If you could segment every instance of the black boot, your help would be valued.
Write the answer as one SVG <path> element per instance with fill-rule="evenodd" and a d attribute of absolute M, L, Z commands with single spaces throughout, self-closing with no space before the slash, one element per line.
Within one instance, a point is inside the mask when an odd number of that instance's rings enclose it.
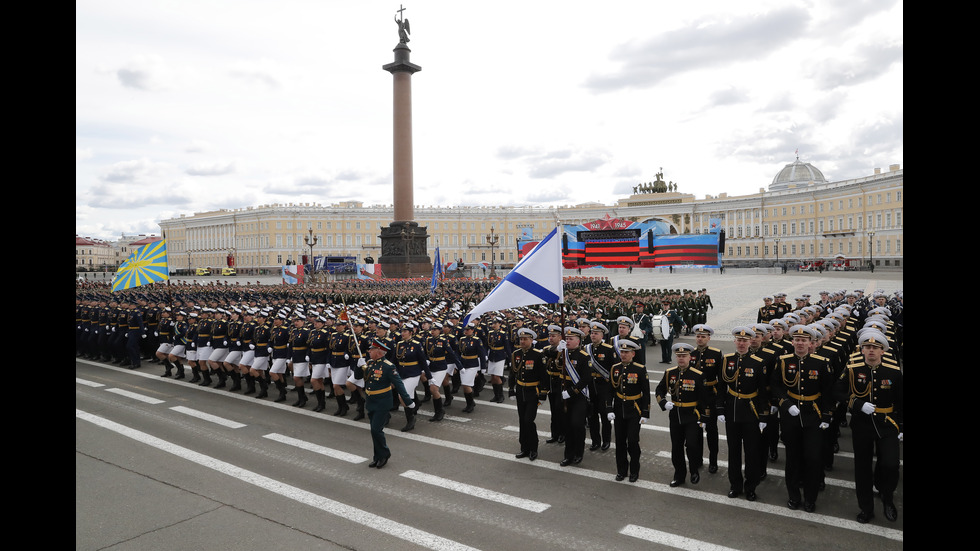
<path fill-rule="evenodd" d="M 431 389 L 430 387 L 427 383 L 424 387 L 424 396 L 422 400 L 420 401 L 424 402 L 429 402 L 432 398 Z"/>
<path fill-rule="evenodd" d="M 435 410 L 435 415 L 428 421 L 433 422 L 437 422 L 442 420 L 445 415 L 444 408 L 442 400 L 436 399 L 433 403 Z"/>
<path fill-rule="evenodd" d="M 268 397 L 268 382 L 263 375 L 258 376 L 259 392 L 255 397 L 260 399 Z"/>
<path fill-rule="evenodd" d="M 298 384 L 300 385 L 296 385 L 296 390 L 298 394 L 298 400 L 292 406 L 297 407 L 301 408 L 304 407 L 308 400 L 305 390 L 305 386 L 302 384 Z"/>
<path fill-rule="evenodd" d="M 356 403 L 356 407 L 357 415 L 352 419 L 355 421 L 361 420 L 365 417 L 364 398 L 360 395 L 359 391 L 355 389 L 356 390 L 352 393 L 352 397 Z"/>
<path fill-rule="evenodd" d="M 492 401 L 496 403 L 500 403 L 504 402 L 503 391 L 503 383 L 497 383 L 492 385 L 493 386 L 494 396 Z"/>
<path fill-rule="evenodd" d="M 243 377 L 246 383 L 246 391 L 242 394 L 247 395 L 256 394 L 256 389 L 255 378 L 250 374 L 244 374 Z"/>
<path fill-rule="evenodd" d="M 335 400 L 338 405 L 338 410 L 332 415 L 342 417 L 348 413 L 349 409 L 345 395 L 342 393 L 335 396 Z"/>
<path fill-rule="evenodd" d="M 474 397 L 479 397 L 481 392 L 485 385 L 486 381 L 482 371 L 479 371 L 476 376 L 474 385 L 472 389 Z"/>
<path fill-rule="evenodd" d="M 453 399 L 453 392 L 451 386 L 444 386 L 443 388 L 445 395 L 443 406 L 448 406 L 452 403 Z"/>
<path fill-rule="evenodd" d="M 473 393 L 464 393 L 464 397 L 467 405 L 462 411 L 466 413 L 469 413 L 473 411 L 475 407 L 475 401 Z"/>
<path fill-rule="evenodd" d="M 315 399 L 316 397 L 317 405 L 313 409 L 314 412 L 319 412 L 324 410 L 326 406 L 325 401 L 326 391 L 322 389 L 316 390 L 314 392 Z"/>
<path fill-rule="evenodd" d="M 405 426 L 401 430 L 401 432 L 407 432 L 414 429 L 416 421 L 416 415 L 414 409 L 410 408 L 406 408 L 405 414 L 407 422 Z"/>
<path fill-rule="evenodd" d="M 185 378 L 185 374 L 184 367 L 180 360 L 178 359 L 175 364 L 176 372 L 175 380 L 180 380 Z"/>
<path fill-rule="evenodd" d="M 165 367 L 165 373 L 160 376 L 162 377 L 170 377 L 172 376 L 173 366 L 170 362 L 168 358 L 163 360 L 163 364 Z"/>
<path fill-rule="evenodd" d="M 230 391 L 238 391 L 242 389 L 241 382 L 241 373 L 237 371 L 230 372 L 233 383 L 229 390 Z"/>
<path fill-rule="evenodd" d="M 273 401 L 277 402 L 284 402 L 287 398 L 287 390 L 285 381 L 280 379 L 274 381 L 275 386 L 279 392 L 279 396 Z"/>
<path fill-rule="evenodd" d="M 217 375 L 219 382 L 214 388 L 219 389 L 226 387 L 226 381 L 228 376 L 224 369 L 220 368 L 217 371 Z"/>
<path fill-rule="evenodd" d="M 211 378 L 210 371 L 208 370 L 201 370 L 201 374 L 202 382 L 197 385 L 202 386 L 210 386 L 213 382 Z"/>
<path fill-rule="evenodd" d="M 201 381 L 200 371 L 199 367 L 195 366 L 192 366 L 192 378 L 187 382 L 192 383 L 196 383 L 200 381 Z"/>

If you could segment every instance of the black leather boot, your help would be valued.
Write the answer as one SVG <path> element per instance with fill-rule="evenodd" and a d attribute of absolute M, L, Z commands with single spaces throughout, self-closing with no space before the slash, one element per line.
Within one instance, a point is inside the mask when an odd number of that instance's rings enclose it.
<path fill-rule="evenodd" d="M 349 409 L 346 398 L 343 393 L 335 396 L 335 400 L 338 405 L 338 410 L 334 414 L 334 416 L 343 417 L 348 413 Z"/>

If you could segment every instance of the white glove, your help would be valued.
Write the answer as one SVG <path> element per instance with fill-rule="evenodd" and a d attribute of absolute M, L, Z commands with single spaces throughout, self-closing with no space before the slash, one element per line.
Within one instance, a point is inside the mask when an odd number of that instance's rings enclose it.
<path fill-rule="evenodd" d="M 769 412 L 773 415 L 777 415 L 778 413 L 778 407 L 776 406 L 771 406 L 771 412 Z"/>
<path fill-rule="evenodd" d="M 570 399 L 570 393 L 567 391 L 562 391 L 562 395 L 563 399 Z"/>
<path fill-rule="evenodd" d="M 159 332 L 157 331 L 155 331 L 154 334 L 155 337 L 158 337 L 159 336 Z"/>
<path fill-rule="evenodd" d="M 142 337 L 143 339 L 147 338 L 147 333 L 146 335 L 145 333 L 141 335 L 141 339 Z"/>
<path fill-rule="evenodd" d="M 717 422 L 721 424 L 723 424 L 726 422 L 726 418 L 724 414 L 717 416 Z"/>
<path fill-rule="evenodd" d="M 345 353 L 344 358 L 346 360 L 350 359 L 350 356 L 349 355 Z"/>
<path fill-rule="evenodd" d="M 249 346 L 250 351 L 255 349 L 255 345 L 250 343 Z"/>
<path fill-rule="evenodd" d="M 268 349 L 267 349 L 270 354 L 273 352 L 273 348 L 272 347 L 268 347 Z"/>
<path fill-rule="evenodd" d="M 798 416 L 800 413 L 800 409 L 794 404 L 795 405 L 791 405 L 788 409 L 788 413 L 792 416 Z"/>
<path fill-rule="evenodd" d="M 123 336 L 124 338 L 128 338 L 128 331 L 126 332 L 124 332 Z"/>
<path fill-rule="evenodd" d="M 640 417 L 640 423 L 641 425 L 647 423 L 648 419 L 649 418 L 644 417 Z"/>
<path fill-rule="evenodd" d="M 206 342 L 206 347 L 211 347 L 211 344 L 213 344 L 209 341 Z"/>
<path fill-rule="evenodd" d="M 305 356 L 305 361 L 308 362 L 310 361 L 310 357 L 309 356 Z"/>
<path fill-rule="evenodd" d="M 565 340 L 561 340 L 558 344 L 556 348 L 556 350 L 560 352 L 566 350 L 567 346 Z"/>
<path fill-rule="evenodd" d="M 903 434 L 901 431 L 898 435 L 898 439 L 901 443 L 903 440 Z"/>
<path fill-rule="evenodd" d="M 830 427 L 829 423 L 823 422 L 821 422 L 819 426 L 819 429 L 824 430 Z"/>
<path fill-rule="evenodd" d="M 611 412 L 610 412 L 608 413 L 607 414 L 607 419 L 611 422 L 615 420 L 615 413 Z"/>
<path fill-rule="evenodd" d="M 875 407 L 873 403 L 867 402 L 862 405 L 861 410 L 864 413 L 869 415 L 874 413 Z"/>
<path fill-rule="evenodd" d="M 665 409 L 668 411 L 672 410 L 674 406 L 673 402 L 669 400 L 668 399 L 665 403 Z"/>
<path fill-rule="evenodd" d="M 767 423 L 765 422 L 760 422 L 759 425 L 760 432 L 764 431 L 767 426 Z"/>
<path fill-rule="evenodd" d="M 366 365 L 366 360 L 363 358 L 359 358 L 356 365 L 359 367 L 362 367 Z"/>
<path fill-rule="evenodd" d="M 222 348 L 227 348 L 228 346 L 228 342 L 227 340 L 223 340 L 222 343 Z"/>

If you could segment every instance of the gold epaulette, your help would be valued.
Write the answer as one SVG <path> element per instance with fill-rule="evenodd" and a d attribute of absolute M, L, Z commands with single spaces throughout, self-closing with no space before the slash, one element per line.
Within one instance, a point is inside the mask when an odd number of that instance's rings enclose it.
<path fill-rule="evenodd" d="M 722 352 L 721 349 L 713 347 L 709 347 L 706 349 L 711 350 L 717 352 Z"/>
<path fill-rule="evenodd" d="M 791 354 L 785 354 L 779 357 L 780 360 L 786 359 L 796 355 L 793 353 Z"/>
<path fill-rule="evenodd" d="M 825 357 L 820 355 L 815 354 L 811 354 L 811 357 L 817 358 L 817 359 L 825 361 L 829 361 L 828 358 Z"/>

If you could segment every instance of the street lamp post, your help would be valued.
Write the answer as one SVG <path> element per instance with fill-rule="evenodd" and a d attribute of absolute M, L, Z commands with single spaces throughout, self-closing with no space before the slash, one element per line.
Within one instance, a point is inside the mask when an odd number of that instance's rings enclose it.
<path fill-rule="evenodd" d="M 309 261 L 312 268 L 314 264 L 313 255 L 313 248 L 318 242 L 318 237 L 314 236 L 312 228 L 309 228 L 308 233 L 310 235 L 303 237 L 306 244 L 310 249 Z"/>
<path fill-rule="evenodd" d="M 774 238 L 776 253 L 776 262 L 778 268 L 779 260 L 779 246 L 780 238 Z"/>
<path fill-rule="evenodd" d="M 868 231 L 869 244 L 870 268 L 873 273 L 874 268 L 873 255 L 873 246 L 874 242 L 873 240 L 875 233 L 874 231 Z"/>
<path fill-rule="evenodd" d="M 495 259 L 494 250 L 496 246 L 499 242 L 499 235 L 494 233 L 494 227 L 492 224 L 490 232 L 486 237 L 486 240 L 489 245 L 491 249 L 491 265 L 490 276 L 492 279 L 496 278 L 495 267 Z"/>

